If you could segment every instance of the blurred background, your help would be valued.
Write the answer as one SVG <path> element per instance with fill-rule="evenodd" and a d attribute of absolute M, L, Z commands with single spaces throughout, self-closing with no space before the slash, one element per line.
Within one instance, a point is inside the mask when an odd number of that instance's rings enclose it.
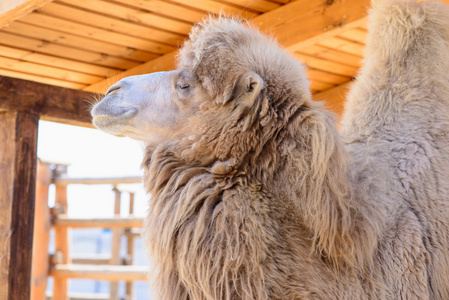
<path fill-rule="evenodd" d="M 44 121 L 39 121 L 38 156 L 41 161 L 67 165 L 67 178 L 116 178 L 144 176 L 140 166 L 143 156 L 143 144 L 128 138 L 118 138 L 104 133 L 99 130 Z M 67 189 L 68 210 L 67 215 L 71 218 L 109 218 L 114 216 L 115 193 L 111 184 L 90 185 L 80 184 L 68 184 Z M 74 258 L 87 257 L 111 257 L 113 230 L 100 228 L 80 228 L 69 230 L 70 248 L 70 256 Z M 68 291 L 70 295 L 90 295 L 107 299 L 110 291 L 110 282 L 102 280 L 78 279 L 68 279 Z M 135 184 L 119 184 L 118 189 L 126 191 L 132 191 L 134 195 L 134 216 L 144 218 L 147 208 L 147 198 L 141 183 Z M 148 261 L 144 253 L 144 247 L 141 239 L 137 236 L 134 240 L 133 265 L 148 266 Z M 136 280 L 133 284 L 133 293 L 134 299 L 150 299 L 148 282 Z M 55 185 L 50 185 L 49 191 L 48 204 L 51 209 L 55 207 Z M 123 193 L 121 200 L 121 211 L 126 212 L 129 207 L 129 193 Z M 127 241 L 124 234 L 121 238 L 120 257 L 126 256 Z M 118 298 L 125 299 L 125 282 L 121 281 L 118 285 Z M 55 254 L 54 230 L 51 230 L 49 248 L 49 254 Z M 53 288 L 53 277 L 48 277 L 47 294 L 51 295 Z M 121 213 L 125 217 L 127 213 Z"/>

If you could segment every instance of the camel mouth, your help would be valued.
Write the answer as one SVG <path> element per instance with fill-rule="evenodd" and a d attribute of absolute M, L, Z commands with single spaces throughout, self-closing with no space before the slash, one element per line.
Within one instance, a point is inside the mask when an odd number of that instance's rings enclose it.
<path fill-rule="evenodd" d="M 127 121 L 131 119 L 137 115 L 138 111 L 137 107 L 128 107 L 114 111 L 112 114 L 103 113 L 99 112 L 94 109 L 92 112 L 93 120 L 93 124 L 98 128 L 104 130 L 111 129 L 114 127 L 121 127 L 125 125 Z"/>

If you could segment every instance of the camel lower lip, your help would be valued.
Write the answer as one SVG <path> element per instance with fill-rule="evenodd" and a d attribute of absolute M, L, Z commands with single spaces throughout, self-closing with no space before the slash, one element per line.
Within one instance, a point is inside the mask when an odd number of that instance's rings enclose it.
<path fill-rule="evenodd" d="M 135 108 L 130 108 L 123 113 L 118 115 L 98 115 L 93 117 L 93 124 L 97 127 L 103 129 L 106 127 L 112 126 L 120 124 L 123 124 L 123 122 L 129 119 L 134 117 L 137 113 L 137 109 Z"/>
<path fill-rule="evenodd" d="M 94 119 L 103 119 L 120 120 L 127 119 L 131 117 L 134 117 L 137 113 L 137 109 L 134 107 L 130 107 L 132 108 L 128 108 L 121 113 L 119 114 L 105 114 L 93 115 Z"/>

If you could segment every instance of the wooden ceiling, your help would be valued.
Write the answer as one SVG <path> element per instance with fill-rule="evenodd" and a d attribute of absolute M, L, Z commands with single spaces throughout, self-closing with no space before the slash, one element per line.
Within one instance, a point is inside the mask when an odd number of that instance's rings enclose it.
<path fill-rule="evenodd" d="M 282 45 L 299 60 L 307 65 L 312 89 L 320 99 L 320 94 L 335 97 L 342 96 L 344 92 L 335 88 L 351 81 L 356 74 L 362 58 L 366 33 L 366 15 L 370 0 L 170 0 L 164 1 L 154 0 L 2 0 L 4 7 L 0 6 L 0 75 L 19 78 L 63 87 L 103 93 L 110 84 L 126 76 L 173 69 L 176 51 L 186 38 L 193 24 L 209 14 L 227 13 L 248 19 L 263 31 L 276 37 Z"/>

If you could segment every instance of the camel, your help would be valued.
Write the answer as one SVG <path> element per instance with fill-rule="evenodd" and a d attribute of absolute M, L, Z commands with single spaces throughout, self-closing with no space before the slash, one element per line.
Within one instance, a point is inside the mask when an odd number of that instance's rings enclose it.
<path fill-rule="evenodd" d="M 208 19 L 196 25 L 180 51 L 177 70 L 124 78 L 109 88 L 104 99 L 92 109 L 93 122 L 99 129 L 117 136 L 128 136 L 145 142 L 144 184 L 151 197 L 144 235 L 148 252 L 153 261 L 152 286 L 158 299 L 449 299 L 449 8 L 440 2 L 394 1 L 376 3 L 370 14 L 365 63 L 350 93 L 340 132 L 336 128 L 335 117 L 312 99 L 303 66 L 278 46 L 274 40 L 266 37 L 250 25 L 228 18 Z"/>

